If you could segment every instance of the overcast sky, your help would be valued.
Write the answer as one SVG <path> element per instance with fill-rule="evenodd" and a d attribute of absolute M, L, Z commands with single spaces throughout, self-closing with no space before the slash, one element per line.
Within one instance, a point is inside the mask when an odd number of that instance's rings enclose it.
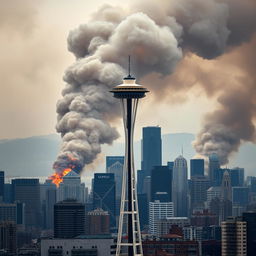
<path fill-rule="evenodd" d="M 96 11 L 106 1 L 100 0 L 93 1 L 77 0 L 59 0 L 37 1 L 32 0 L 14 1 L 1 0 L 0 37 L 1 44 L 0 53 L 0 66 L 1 88 L 0 101 L 1 139 L 33 136 L 54 133 L 56 121 L 56 102 L 60 98 L 64 83 L 62 79 L 65 69 L 74 62 L 74 57 L 67 49 L 67 37 L 70 30 L 87 21 L 92 13 Z M 212 101 L 203 95 L 199 97 L 200 91 L 195 91 L 185 96 L 179 95 L 176 100 L 167 98 L 157 103 L 149 93 L 139 108 L 136 137 L 140 137 L 141 126 L 152 125 L 161 125 L 163 133 L 176 132 L 197 132 L 200 127 L 201 117 L 206 111 L 211 109 Z M 107 1 L 109 4 L 120 4 L 120 1 Z M 119 131 L 123 132 L 121 124 Z M 154 115 L 151 114 L 154 108 Z"/>

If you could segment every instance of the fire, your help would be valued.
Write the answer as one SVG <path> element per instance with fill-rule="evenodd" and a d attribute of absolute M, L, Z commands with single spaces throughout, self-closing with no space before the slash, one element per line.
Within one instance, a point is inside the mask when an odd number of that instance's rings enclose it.
<path fill-rule="evenodd" d="M 63 177 L 73 170 L 76 171 L 80 167 L 79 162 L 80 161 L 71 154 L 67 154 L 65 158 L 63 159 L 66 159 L 65 163 L 65 167 L 62 168 L 61 164 L 55 162 L 53 166 L 53 169 L 58 170 L 54 172 L 54 174 L 49 177 L 55 185 L 58 187 L 61 182 L 63 182 Z"/>
<path fill-rule="evenodd" d="M 55 172 L 55 173 L 48 178 L 51 179 L 53 184 L 54 183 L 58 188 L 59 186 L 59 184 L 63 181 L 63 177 L 69 173 L 69 172 L 73 170 L 70 168 L 66 168 L 68 169 L 65 169 L 60 173 Z"/>

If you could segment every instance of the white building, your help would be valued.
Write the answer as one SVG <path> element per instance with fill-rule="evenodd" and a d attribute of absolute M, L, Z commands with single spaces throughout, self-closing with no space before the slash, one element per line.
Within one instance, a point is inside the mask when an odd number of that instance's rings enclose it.
<path fill-rule="evenodd" d="M 165 202 L 155 201 L 149 203 L 149 225 L 150 233 L 154 235 L 157 235 L 157 221 L 161 219 L 164 219 L 169 218 L 174 216 L 174 213 L 173 202 Z"/>
<path fill-rule="evenodd" d="M 72 256 L 84 255 L 97 256 L 110 256 L 116 253 L 115 252 L 114 239 L 109 235 L 99 235 L 95 236 L 80 236 L 74 239 L 41 239 L 41 256 L 54 256 L 63 255 Z"/>
<path fill-rule="evenodd" d="M 81 183 L 81 179 L 79 175 L 74 171 L 72 171 L 67 174 L 67 175 L 63 177 L 63 181 L 60 185 L 57 191 L 57 202 L 69 199 L 74 199 L 78 201 L 79 202 L 84 203 L 85 201 L 85 184 L 83 183 Z"/>
<path fill-rule="evenodd" d="M 187 170 L 187 163 L 186 159 L 182 156 L 180 156 L 175 159 L 173 169 L 172 191 L 172 195 L 174 206 L 175 213 L 173 214 L 177 217 L 187 217 L 188 215 L 188 180 L 187 175 L 188 177 Z"/>

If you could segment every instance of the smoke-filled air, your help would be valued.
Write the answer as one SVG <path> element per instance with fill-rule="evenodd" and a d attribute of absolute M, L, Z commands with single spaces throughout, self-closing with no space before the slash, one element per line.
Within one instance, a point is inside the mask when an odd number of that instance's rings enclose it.
<path fill-rule="evenodd" d="M 156 98 L 158 86 L 163 86 L 166 93 L 171 92 L 176 89 L 171 82 L 176 66 L 191 54 L 210 60 L 217 58 L 246 43 L 253 42 L 256 29 L 256 3 L 252 0 L 199 0 L 139 1 L 127 9 L 105 5 L 92 15 L 90 21 L 71 31 L 68 36 L 68 49 L 75 55 L 76 60 L 66 71 L 64 77 L 66 85 L 62 92 L 62 97 L 57 104 L 58 118 L 56 128 L 61 135 L 63 141 L 60 152 L 54 165 L 55 170 L 58 175 L 68 168 L 80 173 L 84 166 L 93 162 L 101 151 L 101 144 L 110 144 L 119 137 L 117 130 L 113 126 L 115 119 L 120 118 L 120 111 L 119 102 L 108 92 L 112 87 L 120 83 L 127 72 L 127 56 L 132 55 L 133 73 L 137 79 L 144 79 L 151 75 L 156 75 L 159 80 L 168 78 L 168 82 L 156 84 L 146 83 Z M 207 96 L 219 92 L 218 104 L 212 113 L 207 113 L 204 119 L 202 128 L 194 142 L 194 147 L 199 154 L 206 156 L 214 152 L 218 154 L 222 164 L 228 163 L 229 155 L 238 150 L 240 144 L 244 141 L 255 141 L 255 127 L 253 123 L 255 116 L 255 85 L 256 77 L 252 71 L 246 79 L 239 77 L 227 86 L 211 87 L 211 82 L 199 83 Z M 188 85 L 178 89 L 186 91 Z"/>

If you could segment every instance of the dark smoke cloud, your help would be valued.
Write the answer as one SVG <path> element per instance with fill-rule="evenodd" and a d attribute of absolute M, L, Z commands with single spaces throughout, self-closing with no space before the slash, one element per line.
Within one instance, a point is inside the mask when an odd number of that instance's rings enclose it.
<path fill-rule="evenodd" d="M 71 31 L 68 37 L 68 48 L 77 58 L 76 62 L 67 69 L 64 78 L 67 84 L 63 91 L 63 97 L 57 104 L 58 121 L 56 130 L 61 133 L 63 140 L 61 151 L 55 165 L 64 167 L 67 160 L 64 155 L 74 155 L 81 167 L 93 161 L 100 152 L 101 144 L 110 143 L 119 136 L 117 132 L 109 123 L 120 116 L 118 103 L 109 92 L 110 88 L 120 83 L 126 72 L 127 56 L 132 54 L 134 73 L 137 78 L 148 77 L 155 74 L 160 80 L 170 76 L 183 56 L 181 48 L 187 54 L 191 52 L 207 59 L 211 59 L 221 55 L 231 48 L 249 40 L 255 31 L 255 16 L 252 11 L 255 6 L 252 2 L 245 0 L 242 5 L 241 12 L 238 11 L 241 6 L 241 1 L 219 0 L 182 0 L 178 1 L 146 1 L 132 6 L 129 11 L 125 11 L 120 8 L 105 5 L 93 15 L 91 21 Z M 237 127 L 239 123 L 236 118 L 237 106 L 245 118 L 244 122 L 250 126 L 248 133 L 252 134 L 254 126 L 250 114 L 246 119 L 245 112 L 253 106 L 243 104 L 248 95 L 240 93 L 237 99 L 235 95 L 237 91 L 233 90 L 231 85 L 230 94 L 226 97 L 224 93 L 219 99 L 220 108 L 206 117 L 204 127 L 198 136 L 195 146 L 198 152 L 206 155 L 216 150 L 223 158 L 222 163 L 226 162 L 229 154 L 237 149 L 241 140 L 251 140 L 252 135 L 245 135 L 243 127 Z M 230 125 L 237 128 L 229 132 Z M 215 89 L 207 89 L 203 84 L 203 88 L 209 92 Z M 237 17 L 242 19 L 241 23 L 236 22 Z M 250 25 L 251 29 L 243 29 Z M 238 103 L 233 104 L 233 100 Z M 208 121 L 213 119 L 213 123 Z M 168 82 L 164 85 L 169 86 Z"/>

